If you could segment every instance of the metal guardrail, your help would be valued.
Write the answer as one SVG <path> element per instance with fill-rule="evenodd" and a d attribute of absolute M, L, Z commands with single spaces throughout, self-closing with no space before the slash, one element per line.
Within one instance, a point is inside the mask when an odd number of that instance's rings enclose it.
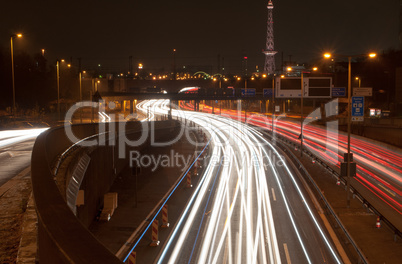
<path fill-rule="evenodd" d="M 298 164 L 301 171 L 300 171 L 304 177 L 308 179 L 309 181 L 313 186 L 320 198 L 324 203 L 326 208 L 330 213 L 337 223 L 353 247 L 363 263 L 368 264 L 368 261 L 364 254 L 353 239 L 335 212 L 332 207 L 327 200 L 319 187 L 300 161 L 283 143 L 279 142 L 278 142 L 283 148 L 287 150 L 286 153 L 293 163 Z M 335 172 L 334 170 L 331 171 Z"/>
<path fill-rule="evenodd" d="M 388 225 L 390 229 L 394 232 L 395 235 L 394 240 L 396 240 L 396 235 L 402 238 L 402 234 L 400 230 L 399 230 L 382 214 L 371 204 L 352 186 L 349 186 L 354 196 L 359 199 L 362 204 L 374 213 L 379 216 L 381 220 Z M 302 150 L 305 154 L 312 158 L 326 169 L 345 185 L 347 184 L 345 179 L 335 170 L 324 161 L 305 148 Z M 299 145 L 294 142 L 287 139 L 279 135 L 277 135 L 274 137 L 293 147 L 299 147 Z M 255 127 L 263 131 L 267 135 L 271 136 L 270 133 L 272 131 L 265 131 L 258 127 Z M 337 221 L 341 221 L 338 218 Z"/>
<path fill-rule="evenodd" d="M 359 199 L 362 204 L 374 213 L 380 217 L 381 221 L 382 221 L 388 225 L 390 229 L 394 232 L 395 235 L 401 237 L 402 239 L 402 234 L 400 230 L 395 227 L 387 218 L 370 203 L 366 200 L 362 194 L 360 194 L 351 184 L 350 188 L 354 196 Z M 309 151 L 304 148 L 302 152 L 312 158 L 330 172 L 345 185 L 347 184 L 345 179 L 335 170 L 324 161 Z M 298 147 L 298 145 L 291 141 L 278 135 L 276 135 L 276 137 L 285 143 L 294 147 Z"/>
<path fill-rule="evenodd" d="M 188 173 L 193 167 L 197 160 L 208 147 L 210 143 L 210 139 L 196 158 L 194 153 L 191 160 L 194 160 L 188 168 L 178 179 L 175 183 L 158 203 L 151 211 L 144 220 L 133 233 L 124 245 L 120 249 L 115 255 L 124 262 L 127 262 L 128 257 L 131 253 L 136 247 L 142 238 L 151 226 L 153 222 L 159 214 L 165 205 L 176 190 L 186 177 Z"/>
<path fill-rule="evenodd" d="M 68 156 L 73 154 L 76 149 L 80 147 L 79 144 L 72 144 L 67 138 L 62 127 L 58 127 L 40 134 L 35 143 L 33 151 L 31 164 L 32 172 L 32 184 L 38 216 L 39 257 L 43 263 L 87 263 L 91 262 L 108 263 L 121 263 L 119 259 L 109 251 L 97 240 L 89 232 L 76 218 L 67 205 L 54 181 L 55 171 L 57 172 L 63 162 Z M 54 144 L 54 140 L 58 136 L 64 137 L 59 140 L 58 144 Z M 90 137 L 87 132 L 85 140 L 99 136 L 99 134 Z M 159 129 L 168 129 L 175 126 L 169 125 Z M 135 128 L 125 130 L 128 132 L 136 132 Z M 77 130 L 82 132 L 91 131 L 90 126 L 89 129 Z"/>
<path fill-rule="evenodd" d="M 326 208 L 330 213 L 333 217 L 338 225 L 342 230 L 345 235 L 363 263 L 368 264 L 368 261 L 364 254 L 353 239 L 327 200 L 314 180 L 297 157 L 293 154 L 285 144 L 291 145 L 293 147 L 299 147 L 295 143 L 283 137 L 276 135 L 275 137 L 284 142 L 277 141 L 277 144 L 281 146 L 285 151 L 285 152 L 292 162 L 299 165 L 302 170 L 300 171 L 304 177 L 308 179 L 313 186 L 319 196 L 324 203 Z M 346 184 L 344 179 L 340 177 L 338 172 L 337 172 L 327 164 L 312 153 L 304 149 L 303 152 L 309 156 L 314 159 L 335 176 Z M 372 206 L 352 187 L 353 194 L 357 196 L 362 203 L 367 205 L 371 210 L 377 214 L 383 216 Z M 263 130 L 259 127 L 255 127 L 266 135 L 272 138 L 270 131 Z M 398 230 L 385 218 L 382 219 L 388 224 L 400 234 Z"/>

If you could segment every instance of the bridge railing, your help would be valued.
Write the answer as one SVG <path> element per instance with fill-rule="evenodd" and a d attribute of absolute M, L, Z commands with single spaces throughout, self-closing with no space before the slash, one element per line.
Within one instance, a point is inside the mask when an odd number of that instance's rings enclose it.
<path fill-rule="evenodd" d="M 122 263 L 119 259 L 101 244 L 77 218 L 67 205 L 66 201 L 56 185 L 55 172 L 54 164 L 60 164 L 63 154 L 68 155 L 69 151 L 64 152 L 70 148 L 73 144 L 67 136 L 64 127 L 57 127 L 48 130 L 40 135 L 37 139 L 34 146 L 32 155 L 31 168 L 32 185 L 38 218 L 38 235 L 39 257 L 40 263 Z M 99 133 L 98 124 L 82 124 L 72 126 L 75 136 L 79 139 L 88 138 L 92 135 Z M 173 121 L 166 121 L 166 127 L 171 127 L 179 124 Z"/>

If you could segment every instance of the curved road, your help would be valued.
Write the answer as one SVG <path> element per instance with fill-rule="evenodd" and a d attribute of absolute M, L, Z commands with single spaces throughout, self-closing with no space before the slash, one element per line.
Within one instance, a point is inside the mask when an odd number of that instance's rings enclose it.
<path fill-rule="evenodd" d="M 325 229 L 320 215 L 296 175 L 297 172 L 285 159 L 259 132 L 235 120 L 197 112 L 186 112 L 173 110 L 172 114 L 194 122 L 206 129 L 211 140 L 211 156 L 204 174 L 193 195 L 159 257 L 158 263 L 325 263 L 342 263 L 341 257 Z M 167 114 L 168 109 L 167 101 L 154 101 L 152 109 L 157 114 Z M 148 109 L 139 104 L 140 109 Z"/>

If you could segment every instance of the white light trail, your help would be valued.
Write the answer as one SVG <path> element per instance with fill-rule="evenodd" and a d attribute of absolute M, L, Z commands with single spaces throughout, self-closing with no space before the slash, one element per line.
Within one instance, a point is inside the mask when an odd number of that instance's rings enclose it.
<path fill-rule="evenodd" d="M 276 203 L 283 202 L 292 228 L 307 262 L 312 263 L 312 261 L 301 232 L 301 224 L 295 221 L 294 214 L 291 210 L 284 190 L 279 179 L 279 174 L 273 160 L 278 159 L 284 164 L 285 170 L 295 187 L 303 205 L 306 209 L 324 243 L 328 248 L 336 262 L 340 263 L 338 257 L 305 199 L 293 175 L 280 155 L 272 145 L 262 137 L 261 133 L 252 128 L 243 125 L 238 121 L 217 116 L 196 112 L 185 112 L 172 109 L 172 117 L 181 116 L 204 128 L 211 138 L 212 155 L 216 157 L 215 161 L 226 161 L 221 167 L 217 162 L 210 162 L 207 167 L 189 202 L 177 224 L 162 253 L 158 263 L 174 263 L 191 261 L 193 263 L 281 263 L 280 253 L 270 197 L 271 190 L 267 180 L 268 176 L 274 177 L 283 201 L 276 199 Z M 165 115 L 168 111 L 168 101 L 152 101 L 152 109 L 157 114 Z M 190 244 L 197 248 L 194 257 L 190 260 L 183 256 L 183 250 Z M 198 241 L 189 236 L 190 230 L 194 230 L 203 229 L 204 236 Z M 199 221 L 195 221 L 207 207 L 211 212 L 199 227 Z M 147 102 L 138 105 L 142 111 L 147 111 L 151 105 Z M 214 188 L 210 189 L 218 169 L 220 173 Z M 205 198 L 212 194 L 211 203 L 204 204 Z M 269 164 L 268 171 L 264 167 L 264 162 Z M 274 156 L 266 150 L 273 151 Z"/>
<path fill-rule="evenodd" d="M 43 128 L 39 129 L 34 129 L 14 130 L 0 131 L 0 147 L 4 147 L 17 143 L 34 138 L 35 138 L 44 131 L 48 129 L 49 128 Z"/>

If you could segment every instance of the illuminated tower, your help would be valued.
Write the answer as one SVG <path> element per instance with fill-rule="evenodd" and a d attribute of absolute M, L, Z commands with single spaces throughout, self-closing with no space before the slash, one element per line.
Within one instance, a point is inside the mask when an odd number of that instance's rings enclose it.
<path fill-rule="evenodd" d="M 274 8 L 273 4 L 271 0 L 268 0 L 268 7 L 267 5 L 268 10 L 267 31 L 266 42 L 266 46 L 263 52 L 265 55 L 265 59 L 264 72 L 268 73 L 269 74 L 274 74 L 275 70 L 275 60 L 274 56 L 277 52 L 278 51 L 274 51 L 274 41 L 273 20 L 273 8 Z"/>

